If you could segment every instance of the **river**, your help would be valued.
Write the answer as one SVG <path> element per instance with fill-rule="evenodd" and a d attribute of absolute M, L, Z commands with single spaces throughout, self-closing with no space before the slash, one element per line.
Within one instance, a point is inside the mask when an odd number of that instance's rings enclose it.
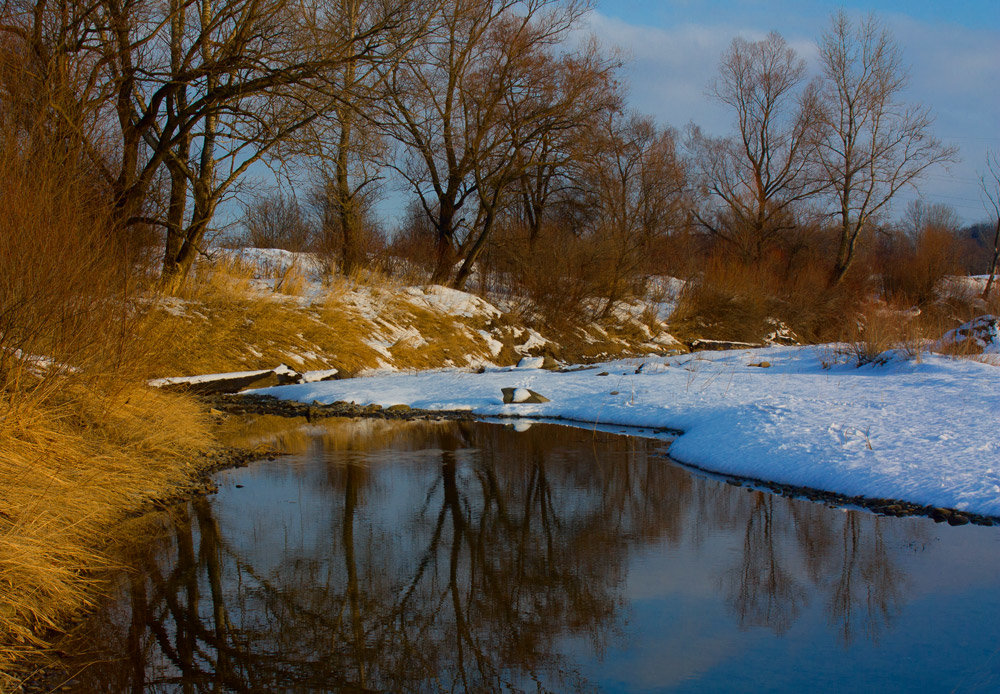
<path fill-rule="evenodd" d="M 801 691 L 1000 691 L 1000 527 L 952 527 L 920 517 L 894 518 L 785 497 L 703 476 L 671 463 L 666 441 L 546 424 L 514 426 L 473 422 L 395 422 L 367 419 L 295 424 L 247 435 L 281 446 L 289 455 L 218 474 L 219 492 L 139 520 L 124 560 L 133 568 L 122 580 L 118 594 L 61 643 L 70 691 L 393 691 L 601 691 L 612 692 Z"/>

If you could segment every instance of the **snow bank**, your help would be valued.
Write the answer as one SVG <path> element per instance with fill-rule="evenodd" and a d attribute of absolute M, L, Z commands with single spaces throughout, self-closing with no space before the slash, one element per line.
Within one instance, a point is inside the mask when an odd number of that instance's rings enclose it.
<path fill-rule="evenodd" d="M 713 471 L 854 495 L 895 498 L 1000 517 L 1000 368 L 972 361 L 927 354 L 920 362 L 897 360 L 882 366 L 857 367 L 838 362 L 833 346 L 767 348 L 612 362 L 573 372 L 491 369 L 481 374 L 449 370 L 276 387 L 255 392 L 306 402 L 405 403 L 417 408 L 470 410 L 478 414 L 560 417 L 604 424 L 675 428 L 685 432 L 670 449 L 676 459 Z M 501 387 L 531 388 L 552 400 L 543 404 L 502 404 Z"/>
<path fill-rule="evenodd" d="M 323 261 L 314 253 L 293 252 L 282 249 L 246 247 L 234 249 L 219 249 L 218 254 L 222 257 L 234 259 L 252 266 L 265 276 L 276 272 L 281 273 L 294 266 L 309 275 L 316 276 L 322 274 L 324 268 Z"/>
<path fill-rule="evenodd" d="M 422 287 L 410 287 L 405 290 L 407 295 L 429 307 L 435 308 L 443 313 L 465 317 L 473 317 L 482 316 L 488 318 L 499 315 L 501 311 L 485 300 L 475 295 L 438 285 L 430 285 Z"/>

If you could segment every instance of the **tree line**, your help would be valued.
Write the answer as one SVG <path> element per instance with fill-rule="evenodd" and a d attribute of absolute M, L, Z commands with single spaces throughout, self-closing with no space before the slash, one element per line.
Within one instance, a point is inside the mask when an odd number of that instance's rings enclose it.
<path fill-rule="evenodd" d="M 628 294 L 640 277 L 677 266 L 697 248 L 724 252 L 749 267 L 775 254 L 791 259 L 804 246 L 821 255 L 830 289 L 842 283 L 856 261 L 860 241 L 884 225 L 892 201 L 931 167 L 954 160 L 956 151 L 933 136 L 930 109 L 903 101 L 907 72 L 899 45 L 878 18 L 834 14 L 818 42 L 817 76 L 779 34 L 731 41 L 709 94 L 730 112 L 734 126 L 728 136 L 710 136 L 693 124 L 677 132 L 627 108 L 621 58 L 580 32 L 589 4 L 580 0 L 11 0 L 2 7 L 4 125 L 22 134 L 23 142 L 57 151 L 110 200 L 116 233 L 159 245 L 163 289 L 175 292 L 207 245 L 221 204 L 235 197 L 247 206 L 246 229 L 275 245 L 311 238 L 345 274 L 366 263 L 371 238 L 380 236 L 373 206 L 389 178 L 405 187 L 412 203 L 392 242 L 426 265 L 429 281 L 460 287 L 493 271 L 545 292 L 583 292 L 612 301 Z M 264 164 L 289 177 L 306 172 L 309 193 L 294 199 L 254 193 L 247 173 Z M 300 201 L 310 209 L 315 223 L 304 223 Z M 557 284 L 564 275 L 587 280 Z"/>

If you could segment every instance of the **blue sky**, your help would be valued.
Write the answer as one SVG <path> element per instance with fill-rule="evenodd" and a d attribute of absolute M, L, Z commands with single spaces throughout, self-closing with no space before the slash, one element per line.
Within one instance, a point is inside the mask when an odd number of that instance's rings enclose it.
<path fill-rule="evenodd" d="M 809 61 L 816 56 L 816 40 L 827 27 L 830 14 L 842 7 L 855 16 L 874 12 L 894 33 L 910 70 L 910 83 L 904 99 L 930 106 L 936 116 L 935 135 L 958 148 L 962 162 L 929 172 L 919 191 L 926 201 L 948 203 L 969 223 L 987 217 L 980 200 L 978 174 L 983 168 L 987 149 L 1000 150 L 1000 0 L 992 0 L 841 2 L 818 0 L 597 0 L 586 26 L 607 46 L 619 46 L 630 58 L 627 73 L 630 84 L 630 100 L 635 109 L 654 116 L 662 124 L 680 128 L 692 120 L 714 134 L 725 134 L 732 125 L 728 113 L 706 96 L 706 88 L 715 76 L 719 58 L 734 36 L 758 38 L 775 29 Z M 917 194 L 906 191 L 895 211 L 899 211 Z"/>

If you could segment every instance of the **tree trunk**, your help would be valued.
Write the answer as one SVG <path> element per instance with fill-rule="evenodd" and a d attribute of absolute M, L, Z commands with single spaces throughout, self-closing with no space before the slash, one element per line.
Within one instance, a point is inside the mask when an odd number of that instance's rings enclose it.
<path fill-rule="evenodd" d="M 168 278 L 168 269 L 176 264 L 184 242 L 188 187 L 188 180 L 183 167 L 188 164 L 190 153 L 190 135 L 183 135 L 171 157 L 166 160 L 166 165 L 170 175 L 170 194 L 167 213 L 165 245 L 161 281 Z M 180 73 L 183 57 L 182 39 L 185 26 L 185 3 L 181 0 L 171 0 L 171 70 L 174 77 Z M 182 88 L 169 98 L 169 107 L 176 113 L 185 109 L 187 105 L 186 88 Z"/>
<path fill-rule="evenodd" d="M 464 288 L 466 280 L 471 273 L 474 265 L 485 247 L 485 243 L 492 229 L 493 221 L 496 218 L 492 209 L 486 213 L 482 229 L 475 242 L 467 254 L 452 284 L 453 288 L 460 290 Z"/>
<path fill-rule="evenodd" d="M 983 301 L 988 300 L 990 292 L 995 280 L 996 271 L 998 263 L 998 258 L 1000 258 L 1000 216 L 998 216 L 996 226 L 993 254 L 989 270 L 987 283 L 982 295 Z"/>

